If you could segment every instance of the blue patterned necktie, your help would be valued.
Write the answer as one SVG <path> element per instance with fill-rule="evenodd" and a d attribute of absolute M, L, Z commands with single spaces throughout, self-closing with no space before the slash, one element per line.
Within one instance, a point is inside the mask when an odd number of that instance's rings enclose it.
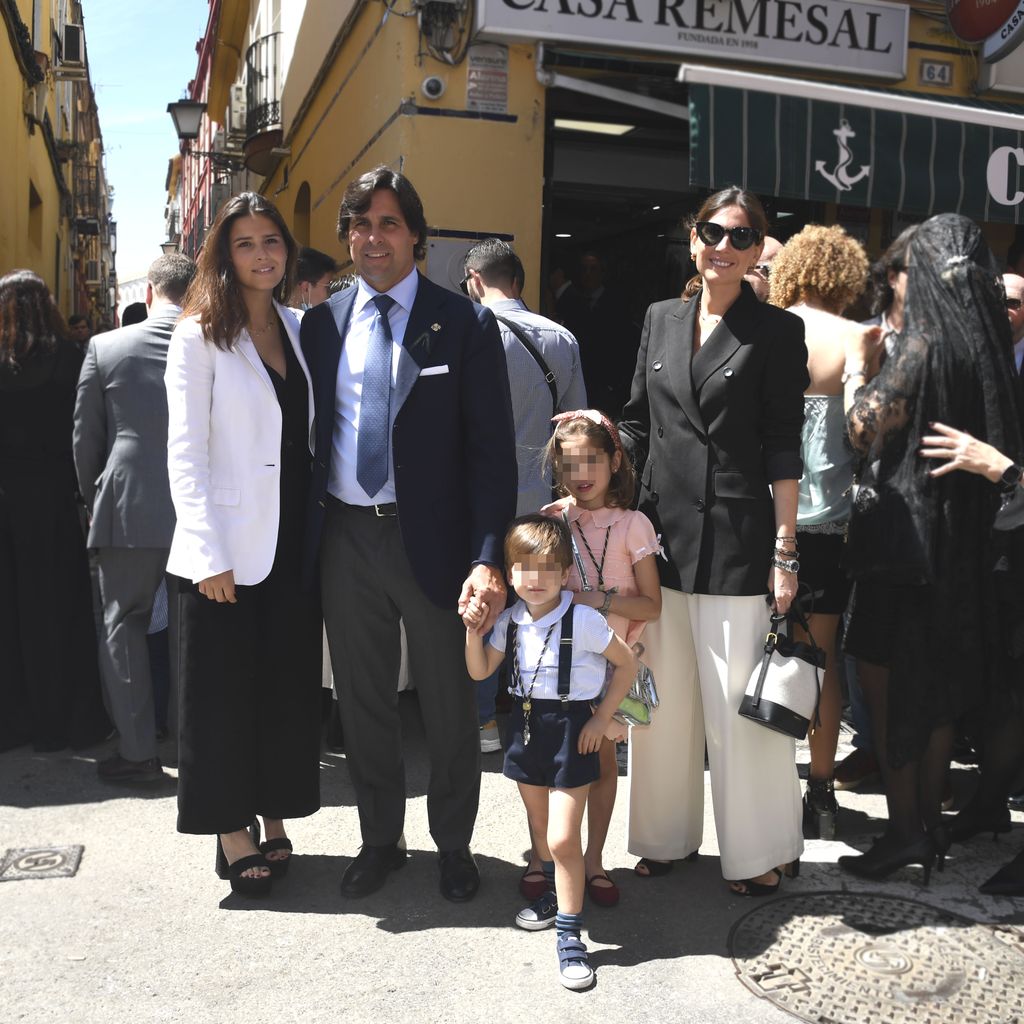
<path fill-rule="evenodd" d="M 357 447 L 357 481 L 370 498 L 374 498 L 388 479 L 391 378 L 393 340 L 388 314 L 396 300 L 385 294 L 378 294 L 372 299 L 377 309 L 371 328 L 363 375 Z"/>

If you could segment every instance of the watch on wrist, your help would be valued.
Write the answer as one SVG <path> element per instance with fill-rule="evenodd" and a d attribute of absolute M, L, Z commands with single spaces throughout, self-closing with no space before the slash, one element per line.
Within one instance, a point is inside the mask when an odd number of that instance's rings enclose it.
<path fill-rule="evenodd" d="M 798 574 L 800 567 L 800 562 L 796 559 L 790 560 L 773 556 L 772 565 L 776 568 L 794 574 Z"/>
<path fill-rule="evenodd" d="M 1000 481 L 1000 485 L 1004 490 L 1011 491 L 1019 485 L 1024 474 L 1024 468 L 1014 462 L 1001 474 Z"/>

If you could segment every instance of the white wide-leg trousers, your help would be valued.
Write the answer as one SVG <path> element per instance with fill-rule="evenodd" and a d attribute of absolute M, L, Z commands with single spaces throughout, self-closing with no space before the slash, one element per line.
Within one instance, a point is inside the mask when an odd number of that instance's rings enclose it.
<path fill-rule="evenodd" d="M 650 726 L 631 730 L 628 845 L 630 853 L 659 860 L 679 859 L 699 848 L 702 838 L 704 810 L 703 759 L 706 738 L 715 820 L 724 878 L 732 880 L 756 877 L 801 855 L 803 848 L 800 791 L 793 740 L 737 715 L 750 676 L 761 657 L 769 616 L 764 598 L 690 595 L 662 588 L 662 615 L 644 631 L 645 661 L 654 673 L 661 703 Z"/>

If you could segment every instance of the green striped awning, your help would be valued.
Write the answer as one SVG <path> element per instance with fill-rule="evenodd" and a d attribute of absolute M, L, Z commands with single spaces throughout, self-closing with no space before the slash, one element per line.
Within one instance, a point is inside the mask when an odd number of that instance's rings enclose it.
<path fill-rule="evenodd" d="M 858 102 L 843 102 L 700 82 L 685 77 L 689 83 L 691 184 L 715 189 L 737 183 L 759 194 L 890 209 L 922 216 L 943 212 L 959 212 L 979 221 L 1024 223 L 1024 133 L 991 121 L 1024 121 L 981 106 L 974 121 L 968 104 L 945 108 L 961 119 L 900 112 L 898 91 L 885 92 L 885 104 L 878 102 L 882 90 L 834 90 L 835 94 L 855 95 Z M 931 96 L 927 105 L 942 110 Z"/>

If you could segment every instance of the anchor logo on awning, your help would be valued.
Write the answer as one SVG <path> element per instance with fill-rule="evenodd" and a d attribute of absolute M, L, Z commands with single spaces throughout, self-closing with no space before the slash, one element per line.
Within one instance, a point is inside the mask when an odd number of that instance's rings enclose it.
<path fill-rule="evenodd" d="M 856 136 L 848 121 L 844 118 L 840 122 L 840 127 L 832 132 L 837 139 L 839 157 L 835 166 L 831 172 L 826 170 L 826 164 L 824 160 L 815 161 L 815 169 L 819 173 L 839 191 L 845 192 L 851 190 L 854 185 L 869 174 L 871 169 L 870 165 L 861 165 L 859 172 L 852 176 L 846 171 L 853 161 L 853 153 L 847 141 Z"/>

